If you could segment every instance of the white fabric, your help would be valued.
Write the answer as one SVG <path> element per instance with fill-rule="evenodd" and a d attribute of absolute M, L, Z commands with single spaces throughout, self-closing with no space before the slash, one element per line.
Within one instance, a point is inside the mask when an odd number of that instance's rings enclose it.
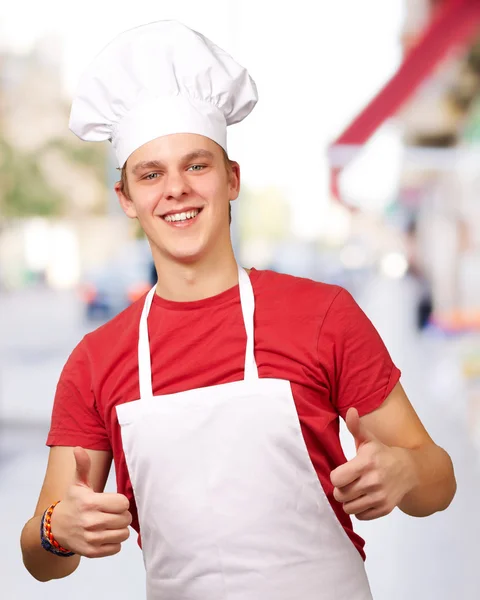
<path fill-rule="evenodd" d="M 130 30 L 119 35 L 93 60 L 82 77 L 73 100 L 69 127 L 79 138 L 89 141 L 112 141 L 119 165 L 123 166 L 130 154 L 145 143 L 162 136 L 177 133 L 195 133 L 211 138 L 226 150 L 226 126 L 242 121 L 253 109 L 258 99 L 255 83 L 244 68 L 225 52 L 201 34 L 176 21 L 159 21 Z"/>
<path fill-rule="evenodd" d="M 121 426 L 124 451 L 137 505 L 147 577 L 147 599 L 155 600 L 372 600 L 362 558 L 345 532 L 324 493 L 306 448 L 289 382 L 277 379 L 259 379 L 254 353 L 254 296 L 249 276 L 240 268 L 239 277 L 241 305 L 247 333 L 245 379 L 237 382 L 153 397 L 146 321 L 155 289 L 148 295 L 140 322 L 139 371 L 142 399 L 117 406 L 117 416 Z"/>

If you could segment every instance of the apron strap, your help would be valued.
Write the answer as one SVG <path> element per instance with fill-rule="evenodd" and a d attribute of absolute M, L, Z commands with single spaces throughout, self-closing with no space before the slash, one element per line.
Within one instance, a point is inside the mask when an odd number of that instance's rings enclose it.
<path fill-rule="evenodd" d="M 242 267 L 238 266 L 240 296 L 242 312 L 246 331 L 247 339 L 245 359 L 245 363 L 244 380 L 253 380 L 258 379 L 258 371 L 254 354 L 254 317 L 255 303 L 253 289 L 250 279 L 247 273 Z"/>
<path fill-rule="evenodd" d="M 240 296 L 242 312 L 247 338 L 245 358 L 245 365 L 244 380 L 253 380 L 258 379 L 258 371 L 254 355 L 254 317 L 255 303 L 252 285 L 249 277 L 245 270 L 238 266 Z M 139 330 L 138 355 L 139 375 L 140 398 L 148 400 L 153 398 L 150 347 L 148 329 L 148 317 L 156 288 L 156 283 L 146 297 L 140 321 Z"/>
<path fill-rule="evenodd" d="M 140 399 L 153 399 L 150 349 L 148 329 L 148 316 L 156 289 L 156 284 L 149 292 L 146 297 L 140 321 L 139 332 L 138 353 L 139 375 Z"/>

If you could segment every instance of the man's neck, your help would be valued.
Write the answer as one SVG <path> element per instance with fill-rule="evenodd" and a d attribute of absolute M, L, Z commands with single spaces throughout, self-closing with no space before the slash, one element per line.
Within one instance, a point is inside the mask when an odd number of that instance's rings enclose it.
<path fill-rule="evenodd" d="M 161 260 L 155 260 L 158 277 L 158 282 L 156 292 L 159 296 L 165 299 L 180 302 L 186 302 L 199 300 L 217 295 L 238 284 L 238 270 L 233 251 L 213 259 L 191 264 L 186 264 Z"/>

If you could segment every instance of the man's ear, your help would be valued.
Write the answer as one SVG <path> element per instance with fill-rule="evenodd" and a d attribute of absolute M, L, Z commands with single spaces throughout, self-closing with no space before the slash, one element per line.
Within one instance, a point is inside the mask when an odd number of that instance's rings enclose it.
<path fill-rule="evenodd" d="M 128 217 L 132 219 L 137 218 L 136 208 L 132 200 L 126 195 L 121 182 L 117 182 L 114 187 L 116 193 L 120 204 L 123 210 Z"/>
<path fill-rule="evenodd" d="M 240 191 L 240 167 L 238 163 L 234 161 L 230 161 L 231 167 L 229 175 L 229 200 L 235 200 L 238 198 Z"/>

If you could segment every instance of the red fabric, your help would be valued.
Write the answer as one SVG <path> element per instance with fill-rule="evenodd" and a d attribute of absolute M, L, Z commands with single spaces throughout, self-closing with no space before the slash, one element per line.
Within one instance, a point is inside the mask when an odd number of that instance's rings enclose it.
<path fill-rule="evenodd" d="M 319 478 L 337 516 L 363 557 L 364 541 L 353 532 L 351 520 L 334 499 L 330 472 L 345 461 L 339 438 L 339 414 L 344 416 L 349 406 L 356 406 L 362 415 L 376 409 L 392 391 L 400 376 L 376 330 L 348 292 L 338 287 L 253 268 L 250 275 L 255 295 L 255 354 L 261 378 L 284 378 L 290 381 L 306 444 Z M 80 446 L 96 450 L 113 450 L 118 490 L 129 498 L 134 519 L 132 527 L 139 531 L 137 514 L 122 447 L 115 405 L 139 399 L 137 348 L 139 319 L 143 303 L 141 299 L 111 321 L 85 337 L 75 349 L 65 365 L 58 384 L 47 445 Z M 239 291 L 237 286 L 214 297 L 195 302 L 179 303 L 164 300 L 155 295 L 149 318 L 149 327 L 152 358 L 153 390 L 155 396 L 242 380 L 246 338 L 239 299 Z"/>
<path fill-rule="evenodd" d="M 331 147 L 344 145 L 362 146 L 380 126 L 405 103 L 454 46 L 467 43 L 478 32 L 480 25 L 480 0 L 446 0 L 442 6 L 436 11 L 435 16 L 416 45 L 410 51 L 393 77 L 334 142 Z M 331 190 L 335 197 L 339 198 L 338 185 L 338 178 L 341 171 L 346 165 L 331 171 Z"/>

